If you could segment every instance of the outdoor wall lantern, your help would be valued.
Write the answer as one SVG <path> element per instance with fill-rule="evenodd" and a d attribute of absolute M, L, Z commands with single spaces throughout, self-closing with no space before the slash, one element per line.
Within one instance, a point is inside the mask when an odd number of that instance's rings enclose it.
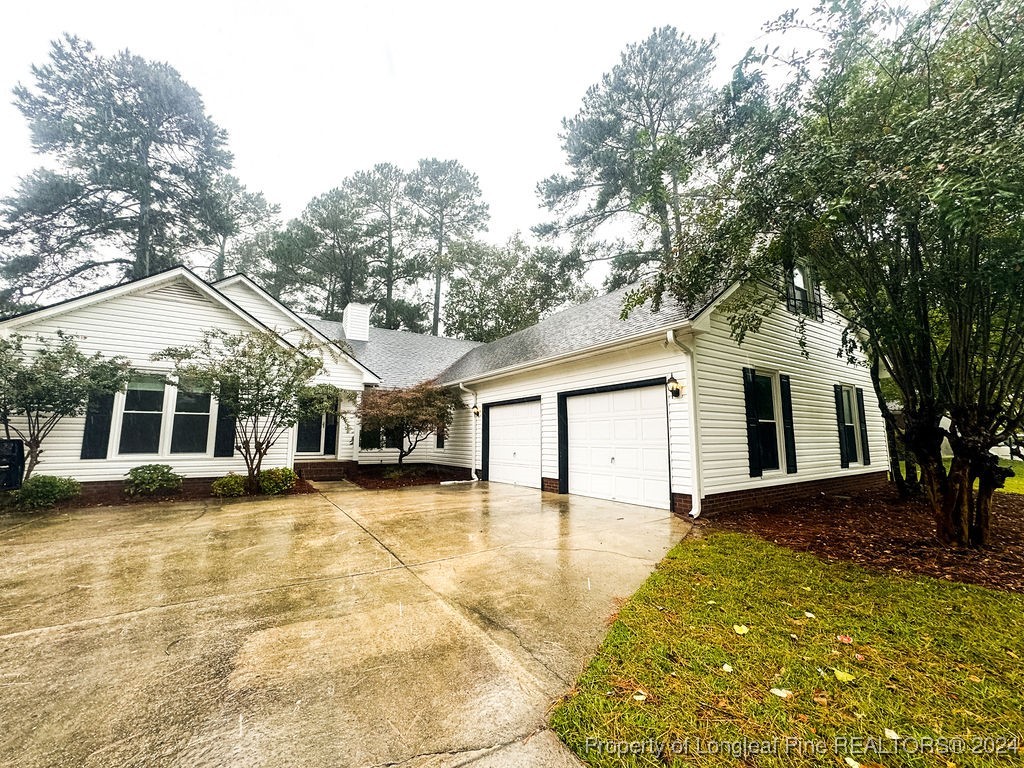
<path fill-rule="evenodd" d="M 480 409 L 478 405 L 476 404 L 475 403 L 472 407 L 471 411 L 474 416 L 477 417 L 480 415 Z"/>
<path fill-rule="evenodd" d="M 667 389 L 673 398 L 677 398 L 680 397 L 682 390 L 681 386 L 674 376 L 674 374 L 670 374 L 670 376 L 666 382 Z"/>

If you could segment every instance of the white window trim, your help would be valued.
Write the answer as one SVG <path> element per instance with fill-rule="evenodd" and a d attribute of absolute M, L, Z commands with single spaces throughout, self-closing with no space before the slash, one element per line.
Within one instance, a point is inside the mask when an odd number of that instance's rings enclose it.
<path fill-rule="evenodd" d="M 174 453 L 170 452 L 178 387 L 168 382 L 164 388 L 164 398 L 162 406 L 160 434 L 157 453 L 120 453 L 120 442 L 127 388 L 115 393 L 108 449 L 108 456 L 115 460 L 132 461 L 151 464 L 155 460 L 167 460 L 183 458 L 213 458 L 219 409 L 219 400 L 211 395 L 208 433 L 205 453 Z M 169 371 L 139 370 L 139 376 L 167 376 Z"/>
<path fill-rule="evenodd" d="M 777 446 L 778 468 L 768 469 L 762 466 L 762 477 L 772 477 L 786 474 L 786 466 L 784 434 L 784 427 L 782 419 L 780 371 L 774 370 L 766 370 L 754 367 L 755 381 L 757 376 L 764 376 L 771 379 L 773 407 Z"/>
<path fill-rule="evenodd" d="M 856 461 L 850 458 L 849 463 L 850 467 L 857 466 L 863 466 L 863 447 L 861 443 L 861 428 L 859 412 L 856 393 L 858 388 L 854 385 L 846 384 L 841 384 L 841 397 L 845 396 L 846 392 L 849 392 L 851 405 L 851 414 L 854 437 L 854 442 L 857 453 Z M 844 415 L 844 428 L 846 424 Z"/>

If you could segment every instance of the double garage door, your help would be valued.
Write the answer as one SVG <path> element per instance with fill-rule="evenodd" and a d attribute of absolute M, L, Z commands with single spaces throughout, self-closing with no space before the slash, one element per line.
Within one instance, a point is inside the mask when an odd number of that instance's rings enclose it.
<path fill-rule="evenodd" d="M 565 407 L 567 440 L 559 447 L 568 454 L 568 493 L 666 509 L 670 502 L 669 454 L 665 387 L 660 385 L 566 396 Z M 490 407 L 489 450 L 489 481 L 539 487 L 541 478 L 541 413 L 539 401 Z"/>

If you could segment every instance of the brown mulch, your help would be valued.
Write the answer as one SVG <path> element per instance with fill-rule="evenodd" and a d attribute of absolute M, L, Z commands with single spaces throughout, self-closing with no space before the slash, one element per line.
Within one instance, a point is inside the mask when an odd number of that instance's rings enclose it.
<path fill-rule="evenodd" d="M 125 493 L 121 484 L 108 486 L 92 487 L 85 486 L 81 497 L 61 507 L 70 508 L 161 502 L 188 501 L 198 501 L 210 499 L 223 500 L 212 494 L 210 481 L 191 481 L 187 479 L 179 491 L 168 494 L 148 496 L 130 496 Z M 282 495 L 308 494 L 318 492 L 307 480 L 299 478 L 291 491 Z M 268 496 L 244 497 L 245 498 L 271 498 Z"/>
<path fill-rule="evenodd" d="M 435 485 L 444 482 L 467 480 L 471 479 L 470 470 L 430 465 L 408 465 L 399 470 L 396 465 L 360 465 L 358 469 L 348 474 L 347 479 L 365 489 L 382 490 L 425 485 Z"/>
<path fill-rule="evenodd" d="M 795 504 L 724 515 L 700 523 L 707 531 L 724 530 L 751 533 L 769 541 L 799 551 L 808 551 L 830 561 L 846 561 L 877 570 L 903 574 L 912 573 L 1009 591 L 1024 592 L 1024 495 L 996 493 L 993 510 L 994 519 L 989 545 L 980 550 L 950 548 L 939 544 L 935 537 L 935 521 L 924 501 L 901 501 L 894 489 L 886 488 L 848 495 L 824 495 Z"/>

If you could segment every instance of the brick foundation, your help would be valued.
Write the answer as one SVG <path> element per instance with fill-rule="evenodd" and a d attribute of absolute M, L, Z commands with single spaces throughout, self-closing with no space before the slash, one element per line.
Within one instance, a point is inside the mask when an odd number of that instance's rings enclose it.
<path fill-rule="evenodd" d="M 295 462 L 294 469 L 301 479 L 316 481 L 345 480 L 358 466 L 357 462 L 353 461 L 320 460 L 306 461 L 300 460 Z"/>
<path fill-rule="evenodd" d="M 881 471 L 868 474 L 861 474 L 788 484 L 709 495 L 701 501 L 701 516 L 709 516 L 758 508 L 765 508 L 788 502 L 807 499 L 809 495 L 824 494 L 846 494 L 879 487 L 888 483 L 888 471 Z M 675 502 L 673 498 L 673 511 L 675 511 Z"/>
<path fill-rule="evenodd" d="M 691 494 L 671 493 L 671 510 L 673 514 L 680 516 L 688 516 L 693 507 Z"/>
<path fill-rule="evenodd" d="M 543 492 L 558 493 L 559 491 L 559 483 L 557 478 L 550 478 L 542 477 L 542 483 L 541 488 Z"/>

